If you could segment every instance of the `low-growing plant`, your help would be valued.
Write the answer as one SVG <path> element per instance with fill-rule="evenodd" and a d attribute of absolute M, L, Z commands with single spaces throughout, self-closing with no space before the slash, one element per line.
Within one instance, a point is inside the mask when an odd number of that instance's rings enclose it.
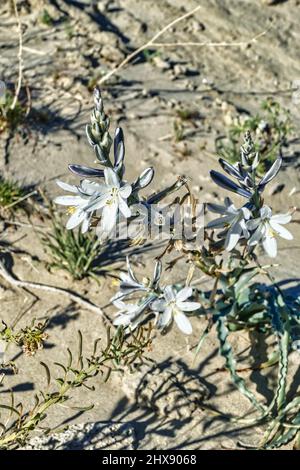
<path fill-rule="evenodd" d="M 16 404 L 12 393 L 10 404 L 0 404 L 0 419 L 6 418 L 4 422 L 0 422 L 0 450 L 11 450 L 24 445 L 46 417 L 49 410 L 56 406 L 71 400 L 73 391 L 79 387 L 84 387 L 93 391 L 92 379 L 101 374 L 106 382 L 112 372 L 121 372 L 125 367 L 129 369 L 138 363 L 143 363 L 145 355 L 151 344 L 151 327 L 139 329 L 131 338 L 126 338 L 121 328 L 113 334 L 107 329 L 107 345 L 99 351 L 100 340 L 95 340 L 93 352 L 89 357 L 83 358 L 83 338 L 79 330 L 79 347 L 75 360 L 72 352 L 67 348 L 68 356 L 66 363 L 54 363 L 61 369 L 61 375 L 52 380 L 50 368 L 45 362 L 40 363 L 45 370 L 47 383 L 46 388 L 34 396 L 34 403 L 31 409 L 25 410 L 21 404 Z M 90 410 L 94 404 L 77 409 L 81 411 Z M 6 412 L 7 416 L 3 416 Z"/>
<path fill-rule="evenodd" d="M 33 319 L 30 325 L 23 328 L 18 331 L 15 331 L 14 328 L 7 326 L 2 320 L 3 328 L 0 332 L 0 339 L 8 344 L 12 343 L 22 347 L 24 354 L 28 356 L 32 356 L 36 354 L 37 351 L 43 348 L 44 343 L 47 339 L 48 335 L 45 331 L 48 322 L 46 321 L 37 323 L 35 319 Z"/>
<path fill-rule="evenodd" d="M 89 276 L 93 277 L 98 281 L 97 274 L 101 274 L 101 267 L 97 266 L 97 260 L 101 251 L 103 246 L 96 235 L 92 234 L 83 234 L 79 231 L 76 232 L 67 230 L 62 220 L 61 216 L 52 212 L 51 217 L 52 230 L 43 234 L 41 239 L 52 259 L 48 264 L 50 268 L 55 268 L 64 270 L 70 273 L 74 280 L 80 280 Z"/>
<path fill-rule="evenodd" d="M 48 10 L 45 7 L 39 17 L 39 21 L 43 24 L 49 27 L 53 26 L 54 22 L 54 21 Z"/>
<path fill-rule="evenodd" d="M 15 210 L 21 207 L 24 200 L 25 194 L 26 196 L 26 191 L 16 182 L 12 180 L 6 179 L 0 176 L 0 215 L 6 211 L 10 212 Z"/>
<path fill-rule="evenodd" d="M 173 122 L 173 123 L 174 140 L 175 140 L 176 144 L 184 139 L 184 127 L 181 120 L 181 119 L 176 118 Z"/>
<path fill-rule="evenodd" d="M 6 90 L 5 97 L 1 99 L 0 104 L 0 134 L 6 132 L 13 132 L 17 130 L 20 125 L 24 122 L 26 115 L 27 110 L 25 106 L 18 100 L 13 108 L 12 106 L 14 99 L 13 94 L 8 90 Z"/>
<path fill-rule="evenodd" d="M 227 136 L 216 139 L 216 152 L 231 163 L 239 162 L 240 158 L 240 139 L 246 132 L 250 132 L 256 136 L 255 149 L 260 155 L 260 161 L 257 172 L 261 173 L 267 169 L 276 159 L 282 148 L 287 145 L 288 141 L 293 129 L 289 110 L 285 109 L 277 102 L 270 98 L 261 102 L 261 113 L 245 118 L 237 117 L 229 128 Z"/>

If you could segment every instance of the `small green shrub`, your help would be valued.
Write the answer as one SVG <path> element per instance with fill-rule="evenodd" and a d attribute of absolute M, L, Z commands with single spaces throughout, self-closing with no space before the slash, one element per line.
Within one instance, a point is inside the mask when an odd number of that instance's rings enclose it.
<path fill-rule="evenodd" d="M 61 217 L 53 212 L 51 214 L 52 232 L 43 236 L 42 241 L 47 248 L 52 260 L 48 265 L 52 268 L 56 268 L 65 270 L 70 273 L 74 280 L 79 280 L 91 276 L 97 279 L 97 274 L 101 272 L 101 267 L 97 266 L 96 260 L 101 250 L 101 244 L 98 238 L 93 234 L 82 234 L 79 230 L 78 232 L 67 230 L 62 222 Z"/>
<path fill-rule="evenodd" d="M 11 211 L 20 207 L 21 201 L 25 194 L 25 190 L 20 187 L 16 181 L 10 180 L 5 179 L 0 176 L 0 214 L 3 210 L 7 210 Z"/>

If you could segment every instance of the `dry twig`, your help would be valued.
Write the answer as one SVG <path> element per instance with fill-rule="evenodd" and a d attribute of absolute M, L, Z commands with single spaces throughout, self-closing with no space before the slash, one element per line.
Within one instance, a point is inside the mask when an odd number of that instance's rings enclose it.
<path fill-rule="evenodd" d="M 223 41 L 221 42 L 186 42 L 164 43 L 160 43 L 156 42 L 158 38 L 162 36 L 165 32 L 172 28 L 177 23 L 195 14 L 201 7 L 200 5 L 194 9 L 177 18 L 169 23 L 162 29 L 151 38 L 148 42 L 141 46 L 131 53 L 117 66 L 102 77 L 99 81 L 99 85 L 101 85 L 109 79 L 113 75 L 119 71 L 130 62 L 138 55 L 143 51 L 150 47 L 154 48 L 171 47 L 238 47 L 244 46 L 251 43 L 255 42 L 261 37 L 266 34 L 268 30 L 266 30 L 258 34 L 249 40 L 229 43 Z"/>
<path fill-rule="evenodd" d="M 17 5 L 17 0 L 12 0 L 13 5 L 15 14 L 17 21 L 18 26 L 19 44 L 18 58 L 19 64 L 19 68 L 17 85 L 16 87 L 13 101 L 11 105 L 11 106 L 12 111 L 15 107 L 17 103 L 21 88 L 22 84 L 23 70 L 23 61 L 22 57 L 23 49 L 22 26 Z"/>

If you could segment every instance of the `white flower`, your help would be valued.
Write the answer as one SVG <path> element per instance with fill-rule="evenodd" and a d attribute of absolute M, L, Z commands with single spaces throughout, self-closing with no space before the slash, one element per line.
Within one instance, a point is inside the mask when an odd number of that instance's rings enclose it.
<path fill-rule="evenodd" d="M 131 185 L 121 182 L 116 172 L 115 172 L 110 168 L 105 168 L 104 171 L 105 181 L 105 185 L 101 185 L 101 193 L 94 201 L 90 203 L 87 209 L 89 211 L 94 211 L 102 208 L 101 221 L 101 229 L 104 234 L 109 234 L 116 224 L 119 210 L 125 218 L 131 217 L 131 211 L 127 204 L 127 200 L 132 191 Z"/>
<path fill-rule="evenodd" d="M 117 313 L 117 317 L 113 320 L 114 325 L 118 326 L 122 325 L 122 326 L 126 327 L 131 324 L 136 317 L 139 313 L 138 308 L 136 304 L 131 304 L 127 303 L 127 304 L 121 300 L 116 300 L 112 303 L 120 310 Z"/>
<path fill-rule="evenodd" d="M 157 313 L 157 327 L 160 328 L 164 328 L 170 324 L 173 318 L 181 331 L 186 334 L 192 334 L 192 327 L 190 321 L 184 313 L 185 312 L 195 311 L 200 308 L 200 304 L 196 302 L 187 302 L 186 300 L 192 296 L 192 287 L 186 287 L 177 292 L 176 292 L 172 286 L 166 286 L 164 290 L 164 298 L 155 300 L 151 305 L 153 311 Z"/>
<path fill-rule="evenodd" d="M 230 198 L 226 197 L 225 200 L 225 205 L 223 206 L 215 204 L 206 204 L 209 210 L 223 215 L 223 217 L 218 218 L 212 221 L 207 224 L 207 228 L 215 228 L 217 229 L 222 228 L 226 228 L 225 248 L 228 252 L 234 249 L 237 244 L 242 237 L 247 238 L 249 237 L 249 233 L 246 225 L 246 221 L 251 217 L 251 213 L 249 209 L 245 206 L 239 209 L 235 207 Z"/>
<path fill-rule="evenodd" d="M 120 274 L 120 290 L 115 294 L 111 300 L 112 301 L 125 298 L 126 297 L 131 296 L 131 294 L 138 292 L 140 293 L 149 292 L 154 289 L 157 289 L 160 279 L 162 270 L 162 266 L 161 261 L 157 260 L 155 264 L 153 275 L 151 279 L 144 278 L 143 281 L 139 281 L 135 275 L 130 263 L 128 255 L 126 259 L 128 273 L 122 272 Z"/>
<path fill-rule="evenodd" d="M 119 310 L 116 317 L 113 322 L 115 326 L 122 326 L 125 328 L 129 327 L 131 331 L 135 329 L 143 320 L 143 314 L 148 308 L 150 303 L 154 300 L 155 296 L 151 295 L 146 298 L 138 304 L 126 303 L 119 299 L 114 300 L 113 303 Z"/>
<path fill-rule="evenodd" d="M 55 203 L 67 206 L 69 206 L 68 213 L 72 215 L 67 222 L 66 227 L 68 229 L 72 229 L 81 224 L 82 224 L 81 230 L 83 234 L 88 231 L 92 214 L 93 213 L 86 210 L 89 205 L 98 195 L 101 190 L 103 185 L 92 182 L 84 179 L 79 186 L 70 185 L 61 181 L 56 181 L 57 185 L 66 191 L 73 193 L 73 195 L 58 196 L 54 200 Z"/>
<path fill-rule="evenodd" d="M 289 240 L 293 239 L 292 234 L 285 228 L 281 225 L 289 223 L 292 217 L 291 214 L 282 214 L 272 215 L 272 210 L 266 205 L 260 209 L 260 217 L 252 219 L 247 222 L 247 227 L 250 231 L 254 231 L 248 241 L 248 246 L 253 246 L 261 242 L 266 253 L 271 257 L 276 257 L 277 253 L 277 243 L 275 235 L 278 235 L 285 239 Z"/>

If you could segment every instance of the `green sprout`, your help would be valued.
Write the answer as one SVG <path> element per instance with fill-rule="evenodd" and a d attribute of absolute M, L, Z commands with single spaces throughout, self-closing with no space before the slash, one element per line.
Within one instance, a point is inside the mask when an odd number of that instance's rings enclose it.
<path fill-rule="evenodd" d="M 18 99 L 13 109 L 12 106 L 13 100 L 14 98 L 11 92 L 6 91 L 5 97 L 0 103 L 0 134 L 6 132 L 14 132 L 19 126 L 19 125 L 23 123 L 26 115 L 26 110 L 25 108 Z"/>
<path fill-rule="evenodd" d="M 0 176 L 0 213 L 5 210 L 13 211 L 21 207 L 23 199 L 25 196 L 25 190 L 20 187 L 18 183 L 12 180 L 7 180 Z"/>

